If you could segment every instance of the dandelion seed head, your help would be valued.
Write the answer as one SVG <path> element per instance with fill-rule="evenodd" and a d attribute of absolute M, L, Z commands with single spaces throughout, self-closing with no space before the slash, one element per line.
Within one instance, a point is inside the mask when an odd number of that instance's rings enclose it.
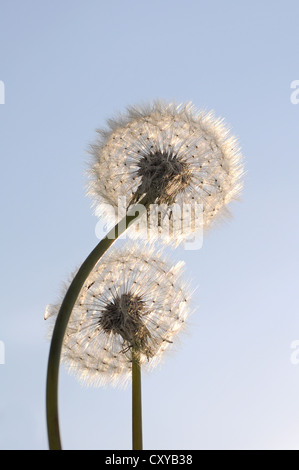
<path fill-rule="evenodd" d="M 84 284 L 71 315 L 65 335 L 62 356 L 64 362 L 69 372 L 73 373 L 85 383 L 97 386 L 107 383 L 115 385 L 126 383 L 131 374 L 133 350 L 138 351 L 143 368 L 150 369 L 157 365 L 180 331 L 184 330 L 190 307 L 190 298 L 189 289 L 181 277 L 184 263 L 180 262 L 173 266 L 162 256 L 161 252 L 156 252 L 150 247 L 140 249 L 130 245 L 121 250 L 111 249 L 93 270 Z M 52 329 L 61 305 L 59 304 L 46 308 L 47 318 L 52 318 Z"/>
<path fill-rule="evenodd" d="M 170 219 L 173 214 L 172 204 L 179 206 L 201 204 L 203 209 L 203 228 L 207 229 L 215 220 L 229 215 L 227 205 L 233 200 L 238 199 L 242 189 L 243 159 L 236 139 L 232 136 L 222 120 L 215 117 L 213 112 L 197 112 L 192 104 L 179 105 L 157 101 L 152 104 L 136 107 L 129 107 L 126 113 L 108 121 L 108 129 L 97 131 L 98 139 L 90 148 L 92 159 L 88 172 L 89 176 L 88 191 L 93 200 L 96 214 L 103 217 L 105 221 L 113 223 L 119 199 L 125 197 L 129 205 L 140 200 L 143 195 L 149 195 L 153 203 L 164 204 L 164 216 Z M 185 240 L 190 234 L 191 227 L 182 232 L 174 231 L 168 241 L 177 244 Z M 132 236 L 137 236 L 134 226 L 129 230 Z M 139 235 L 143 236 L 143 232 L 139 230 Z"/>

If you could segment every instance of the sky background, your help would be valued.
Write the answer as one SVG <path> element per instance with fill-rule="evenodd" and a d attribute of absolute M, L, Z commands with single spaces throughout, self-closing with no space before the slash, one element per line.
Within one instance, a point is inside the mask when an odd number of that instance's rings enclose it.
<path fill-rule="evenodd" d="M 179 348 L 154 372 L 143 377 L 144 449 L 262 450 L 299 450 L 299 366 L 291 363 L 291 342 L 299 340 L 298 243 L 299 105 L 292 104 L 290 83 L 299 79 L 299 1 L 176 0 L 125 1 L 75 0 L 0 0 L 0 79 L 5 83 L 5 104 L 0 106 L 1 204 L 1 287 L 0 339 L 5 347 L 5 364 L 0 366 L 0 449 L 47 449 L 45 409 L 45 385 L 49 345 L 43 314 L 46 305 L 57 300 L 62 283 L 85 258 L 98 241 L 95 234 L 97 220 L 91 211 L 91 202 L 85 195 L 87 147 L 94 140 L 96 128 L 105 126 L 105 120 L 130 105 L 159 98 L 181 102 L 192 101 L 197 108 L 213 109 L 216 115 L 224 118 L 239 140 L 246 162 L 245 187 L 241 202 L 231 205 L 233 219 L 205 235 L 202 249 L 198 251 L 175 250 L 170 256 L 186 261 L 186 275 L 198 289 L 193 299 L 195 310 Z M 59 395 L 62 442 L 65 449 L 131 449 L 131 389 L 84 388 L 61 367 Z"/>

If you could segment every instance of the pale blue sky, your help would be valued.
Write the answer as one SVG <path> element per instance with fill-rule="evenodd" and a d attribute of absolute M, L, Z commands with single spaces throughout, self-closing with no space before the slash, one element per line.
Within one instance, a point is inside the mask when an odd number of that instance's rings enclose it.
<path fill-rule="evenodd" d="M 0 366 L 0 449 L 47 449 L 45 410 L 45 381 L 49 346 L 43 316 L 45 305 L 56 300 L 61 284 L 96 244 L 95 230 L 96 222 L 85 194 L 86 148 L 95 136 L 95 128 L 105 125 L 105 120 L 128 105 L 159 98 L 193 102 L 197 108 L 214 109 L 216 115 L 224 117 L 239 139 L 246 161 L 246 182 L 242 202 L 232 206 L 233 219 L 205 237 L 202 250 L 196 252 L 179 250 L 171 255 L 186 262 L 188 275 L 199 288 L 194 298 L 196 308 L 188 333 L 182 340 L 179 351 L 167 358 L 163 366 L 143 379 L 144 445 L 145 449 L 299 449 L 299 368 L 290 363 L 291 342 L 299 339 L 298 242 L 299 105 L 290 104 L 290 82 L 299 79 L 299 5 L 297 0 L 272 1 L 202 0 L 105 1 L 84 0 L 0 0 L 0 78 L 5 84 L 5 104 L 0 106 L 1 198 L 2 227 L 0 340 L 5 343 L 6 363 Z M 131 449 L 130 390 L 86 389 L 61 369 L 60 393 L 62 441 L 65 449 Z"/>

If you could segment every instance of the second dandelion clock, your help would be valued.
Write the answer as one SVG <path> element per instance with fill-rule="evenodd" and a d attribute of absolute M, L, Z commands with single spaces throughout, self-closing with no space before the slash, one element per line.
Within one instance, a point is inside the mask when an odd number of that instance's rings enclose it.
<path fill-rule="evenodd" d="M 179 331 L 183 329 L 189 312 L 189 293 L 186 284 L 182 279 L 183 262 L 173 265 L 160 254 L 151 249 L 139 249 L 131 244 L 120 250 L 112 249 L 93 270 L 87 279 L 74 307 L 66 330 L 62 353 L 62 357 L 69 371 L 85 383 L 97 386 L 109 383 L 114 385 L 127 383 L 132 378 L 132 438 L 133 450 L 142 449 L 141 368 L 153 368 L 161 359 L 165 351 L 174 340 Z M 55 322 L 60 309 L 60 304 L 47 307 L 47 318 L 51 318 Z"/>

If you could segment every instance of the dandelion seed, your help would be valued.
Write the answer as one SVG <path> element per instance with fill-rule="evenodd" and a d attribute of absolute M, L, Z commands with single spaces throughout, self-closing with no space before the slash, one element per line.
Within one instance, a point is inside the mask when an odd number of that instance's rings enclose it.
<path fill-rule="evenodd" d="M 69 370 L 85 382 L 97 386 L 108 382 L 114 384 L 125 383 L 132 373 L 132 354 L 137 352 L 140 364 L 148 368 L 154 367 L 159 361 L 164 352 L 172 343 L 177 333 L 184 328 L 189 309 L 188 290 L 180 277 L 184 263 L 180 262 L 172 266 L 151 248 L 141 250 L 131 246 L 120 250 L 111 250 L 94 269 L 86 281 L 71 315 L 65 335 L 62 356 Z M 46 318 L 56 319 L 60 305 L 54 305 L 46 309 Z"/>
<path fill-rule="evenodd" d="M 191 104 L 178 106 L 172 103 L 153 102 L 153 105 L 128 108 L 127 113 L 114 120 L 108 120 L 108 130 L 98 130 L 98 140 L 91 148 L 92 161 L 89 171 L 89 182 L 88 191 L 94 201 L 96 215 L 104 217 L 106 223 L 114 223 L 119 199 L 126 197 L 127 208 L 147 195 L 152 204 L 161 204 L 162 214 L 158 224 L 163 220 L 171 221 L 174 213 L 173 206 L 179 207 L 201 205 L 203 217 L 202 224 L 206 230 L 215 220 L 229 214 L 227 204 L 238 197 L 242 188 L 242 176 L 243 172 L 242 157 L 235 138 L 231 137 L 222 120 L 214 118 L 213 113 L 197 112 Z M 171 233 L 162 234 L 163 241 L 177 245 L 185 240 L 196 227 L 196 223 L 184 224 L 184 214 L 182 209 L 178 225 L 171 224 Z M 133 226 L 128 232 L 132 237 L 149 236 L 148 224 L 141 230 Z M 154 238 L 152 231 L 150 238 Z"/>

